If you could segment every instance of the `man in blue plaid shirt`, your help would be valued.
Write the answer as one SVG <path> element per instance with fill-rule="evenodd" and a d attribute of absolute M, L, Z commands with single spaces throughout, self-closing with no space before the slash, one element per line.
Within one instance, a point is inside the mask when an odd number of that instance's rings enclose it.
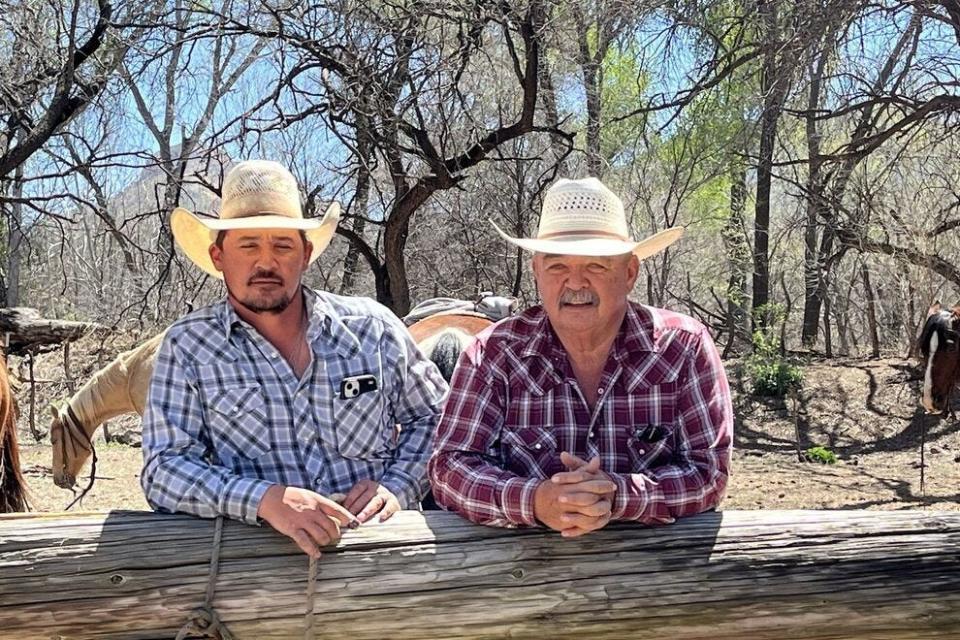
<path fill-rule="evenodd" d="M 225 177 L 220 219 L 202 219 L 183 209 L 174 210 L 170 223 L 178 246 L 204 271 L 225 281 L 228 299 L 185 316 L 169 329 L 156 361 L 143 423 L 144 467 L 141 480 L 149 504 L 158 511 L 191 513 L 203 517 L 226 516 L 253 524 L 264 520 L 312 556 L 339 538 L 341 526 L 355 526 L 377 515 L 383 522 L 399 509 L 416 506 L 426 489 L 425 468 L 446 385 L 435 366 L 420 354 L 402 323 L 384 307 L 369 299 L 342 297 L 301 286 L 301 275 L 328 245 L 339 218 L 339 206 L 332 205 L 322 221 L 303 219 L 297 182 L 285 168 L 274 162 L 248 161 L 236 165 Z"/>

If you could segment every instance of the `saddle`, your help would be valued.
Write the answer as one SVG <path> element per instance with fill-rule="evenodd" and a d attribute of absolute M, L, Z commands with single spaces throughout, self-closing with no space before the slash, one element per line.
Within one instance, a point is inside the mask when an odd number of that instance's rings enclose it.
<path fill-rule="evenodd" d="M 402 320 L 407 327 L 425 318 L 440 314 L 472 315 L 486 318 L 493 322 L 499 321 L 512 315 L 516 310 L 518 302 L 516 298 L 492 295 L 492 292 L 482 292 L 475 301 L 464 300 L 447 297 L 438 297 L 425 300 L 414 307 Z"/>

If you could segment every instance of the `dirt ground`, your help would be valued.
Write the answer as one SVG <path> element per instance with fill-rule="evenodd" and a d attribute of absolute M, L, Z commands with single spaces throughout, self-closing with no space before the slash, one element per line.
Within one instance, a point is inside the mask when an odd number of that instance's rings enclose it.
<path fill-rule="evenodd" d="M 917 407 L 920 376 L 915 364 L 899 359 L 812 361 L 805 365 L 803 389 L 796 402 L 751 397 L 739 362 L 728 362 L 729 379 L 734 390 L 736 420 L 733 471 L 723 509 L 896 509 L 925 507 L 940 510 L 960 510 L 960 423 L 957 419 L 925 416 Z M 33 371 L 36 380 L 35 425 L 44 437 L 37 444 L 29 426 L 30 388 L 25 362 L 11 357 L 10 367 L 21 414 L 19 425 L 22 465 L 28 481 L 34 511 L 60 511 L 72 500 L 72 493 L 54 486 L 50 472 L 51 448 L 45 434 L 49 424 L 49 403 L 69 396 L 61 352 L 39 355 Z M 138 484 L 141 460 L 137 417 L 128 416 L 108 422 L 111 435 L 131 444 L 104 443 L 101 430 L 95 440 L 99 457 L 94 488 L 74 510 L 147 509 Z M 129 335 L 126 342 L 102 345 L 97 341 L 84 341 L 74 345 L 70 368 L 79 384 L 122 349 L 136 342 Z M 835 465 L 797 461 L 796 433 L 800 431 L 801 449 L 816 445 L 829 448 L 840 458 Z M 923 458 L 925 466 L 921 467 L 921 442 L 925 442 Z M 86 486 L 88 470 L 81 477 L 81 486 Z"/>

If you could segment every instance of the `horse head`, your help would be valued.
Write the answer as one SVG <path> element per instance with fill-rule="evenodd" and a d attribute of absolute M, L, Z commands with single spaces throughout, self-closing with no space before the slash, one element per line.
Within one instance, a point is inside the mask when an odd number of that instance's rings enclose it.
<path fill-rule="evenodd" d="M 939 302 L 935 302 L 930 308 L 918 341 L 918 350 L 922 357 L 925 369 L 921 403 L 928 413 L 941 414 L 949 408 L 950 392 L 960 376 L 960 303 L 951 309 L 943 309 Z"/>
<path fill-rule="evenodd" d="M 92 451 L 90 442 L 85 433 L 68 404 L 60 406 L 51 405 L 52 420 L 49 432 L 53 454 L 52 467 L 54 483 L 59 487 L 69 489 L 75 486 L 77 477 Z"/>

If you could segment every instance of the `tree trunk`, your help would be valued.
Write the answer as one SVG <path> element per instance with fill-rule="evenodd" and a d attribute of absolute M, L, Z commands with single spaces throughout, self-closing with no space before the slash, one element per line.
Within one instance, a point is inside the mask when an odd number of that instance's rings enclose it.
<path fill-rule="evenodd" d="M 769 303 L 770 289 L 769 255 L 770 202 L 772 187 L 772 168 L 778 123 L 789 88 L 790 77 L 789 64 L 778 60 L 777 49 L 771 45 L 764 56 L 761 83 L 764 104 L 761 116 L 761 131 L 757 173 L 757 193 L 755 209 L 754 238 L 754 262 L 752 311 L 756 310 Z M 767 42 L 771 44 L 779 39 L 777 1 L 765 0 L 761 5 Z M 754 322 L 763 322 L 763 314 L 754 314 Z"/>
<path fill-rule="evenodd" d="M 821 83 L 827 56 L 823 50 L 811 67 L 809 94 L 805 122 L 808 162 L 808 176 L 806 188 L 806 212 L 804 256 L 804 308 L 801 335 L 801 346 L 811 350 L 816 344 L 821 303 L 822 260 L 818 250 L 818 230 L 825 212 L 825 181 L 822 174 L 823 163 L 820 154 L 821 134 L 816 116 L 820 103 Z"/>
<path fill-rule="evenodd" d="M 740 166 L 733 172 L 730 190 L 730 214 L 722 232 L 730 273 L 727 286 L 727 327 L 729 334 L 729 339 L 723 353 L 723 357 L 728 357 L 735 348 L 737 336 L 743 334 L 749 335 L 749 316 L 748 311 L 747 276 L 750 265 L 750 248 L 744 234 L 745 227 L 744 218 L 746 195 L 746 166 Z"/>
<path fill-rule="evenodd" d="M 362 238 L 364 232 L 369 199 L 370 181 L 370 174 L 367 160 L 362 160 L 358 172 L 354 202 L 352 208 L 353 218 L 351 229 L 356 235 Z M 360 249 L 350 241 L 344 261 L 343 274 L 339 290 L 340 295 L 355 294 L 356 282 L 359 275 Z"/>
<path fill-rule="evenodd" d="M 871 346 L 871 357 L 876 358 L 880 358 L 880 348 L 877 317 L 876 310 L 876 301 L 873 288 L 871 285 L 869 268 L 865 259 L 861 263 L 861 274 L 863 282 L 866 300 L 866 310 L 868 329 Z"/>
<path fill-rule="evenodd" d="M 822 317 L 825 345 L 825 356 L 832 359 L 833 356 L 832 331 L 831 326 L 831 300 L 828 294 L 823 298 L 823 319 Z"/>
<path fill-rule="evenodd" d="M 108 328 L 96 323 L 69 321 L 42 318 L 38 310 L 32 308 L 19 307 L 15 308 L 0 308 L 0 333 L 10 334 L 6 354 L 22 354 L 28 352 L 37 352 L 51 345 L 59 345 L 68 341 L 75 341 L 89 334 L 104 335 L 109 332 Z"/>
<path fill-rule="evenodd" d="M 600 178 L 603 174 L 603 159 L 601 153 L 601 144 L 602 89 L 603 75 L 602 62 L 606 54 L 606 48 L 603 24 L 587 23 L 582 11 L 575 3 L 574 16 L 577 24 L 578 48 L 578 60 L 582 72 L 586 105 L 586 151 L 587 171 L 589 175 Z M 595 39 L 596 51 L 590 52 L 590 39 Z"/>
<path fill-rule="evenodd" d="M 8 246 L 6 292 L 6 307 L 15 307 L 19 305 L 19 292 L 21 253 L 21 247 L 25 237 L 22 227 L 22 202 L 14 201 L 10 208 L 10 216 L 8 220 Z M 15 176 L 11 186 L 11 194 L 15 199 L 22 198 L 23 189 L 23 170 L 22 165 L 15 168 Z"/>
<path fill-rule="evenodd" d="M 551 130 L 550 138 L 557 174 L 561 176 L 567 176 L 566 163 L 564 159 L 568 151 L 568 145 L 559 133 L 559 117 L 556 99 L 556 93 L 549 64 L 546 56 L 543 56 L 538 67 L 539 80 L 543 106 L 543 111 L 546 123 Z"/>

